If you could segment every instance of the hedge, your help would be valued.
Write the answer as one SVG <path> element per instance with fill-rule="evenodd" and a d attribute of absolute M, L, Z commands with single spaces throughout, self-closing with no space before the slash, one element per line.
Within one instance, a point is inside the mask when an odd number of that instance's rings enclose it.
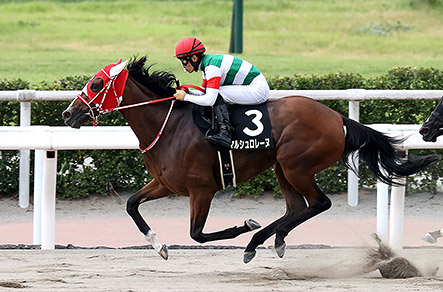
<path fill-rule="evenodd" d="M 123 189 L 137 190 L 152 179 L 145 169 L 139 150 L 81 150 L 77 151 L 58 151 L 57 196 L 62 199 L 71 199 L 89 196 L 91 194 L 106 194 L 113 189 Z M 443 84 L 443 71 L 432 68 L 397 67 L 376 78 L 365 78 L 357 73 L 334 73 L 322 75 L 310 74 L 312 75 L 297 74 L 293 76 L 277 76 L 267 78 L 272 90 L 318 90 L 359 88 L 364 89 L 441 89 Z M 360 122 L 365 123 L 401 123 L 422 124 L 435 106 L 437 101 L 421 100 L 373 100 L 360 103 Z M 34 85 L 20 79 L 0 79 L 0 90 L 34 89 L 39 90 L 81 90 L 91 76 L 70 76 L 51 82 L 44 82 Z M 3 174 L 0 178 L 0 195 L 12 196 L 18 193 L 18 151 L 1 151 L 0 170 Z M 37 102 L 32 104 L 32 125 L 64 125 L 60 113 L 68 106 L 69 102 Z M 328 169 L 318 174 L 316 178 L 321 189 L 327 193 L 336 193 L 346 191 L 347 185 L 347 170 L 343 164 L 339 162 Z M 235 192 L 239 195 L 249 195 L 256 196 L 266 191 L 272 191 L 277 195 L 281 194 L 272 169 L 268 169 L 264 173 L 236 187 Z M 408 178 L 408 191 L 436 192 L 437 181 L 442 175 L 441 165 L 437 164 L 416 176 Z M 0 102 L 0 121 L 3 126 L 15 126 L 19 124 L 19 102 Z M 102 116 L 99 125 L 127 125 L 120 113 L 115 113 Z M 360 181 L 361 186 L 375 186 L 375 177 L 368 172 L 362 162 L 360 168 L 362 174 Z M 348 101 L 323 101 L 326 105 L 347 116 Z M 439 150 L 413 150 L 410 154 L 443 153 Z"/>

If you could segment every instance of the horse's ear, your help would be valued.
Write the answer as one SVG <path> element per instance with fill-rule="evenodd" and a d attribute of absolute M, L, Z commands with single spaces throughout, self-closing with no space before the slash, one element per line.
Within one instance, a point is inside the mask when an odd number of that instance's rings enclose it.
<path fill-rule="evenodd" d="M 120 62 L 115 66 L 110 69 L 110 73 L 109 71 L 111 77 L 114 77 L 120 73 L 125 67 L 128 61 L 127 59 L 126 61 L 122 62 Z"/>

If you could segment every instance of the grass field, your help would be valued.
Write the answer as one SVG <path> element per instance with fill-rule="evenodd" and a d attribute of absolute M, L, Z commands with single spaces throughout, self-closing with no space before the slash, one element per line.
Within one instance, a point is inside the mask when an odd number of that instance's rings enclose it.
<path fill-rule="evenodd" d="M 136 55 L 148 55 L 156 69 L 171 71 L 184 82 L 200 83 L 200 74 L 185 74 L 173 56 L 176 43 L 183 37 L 195 36 L 203 41 L 210 53 L 228 53 L 230 37 L 233 0 L 117 1 L 83 1 L 79 0 L 19 1 L 1 0 L 0 8 L 0 78 L 21 78 L 36 83 L 45 80 L 50 81 L 71 75 L 93 74 L 107 64 Z M 396 66 L 432 67 L 443 70 L 443 8 L 441 0 L 293 0 L 244 0 L 243 58 L 252 62 L 268 76 L 308 73 L 357 72 L 367 77 L 379 75 Z"/>

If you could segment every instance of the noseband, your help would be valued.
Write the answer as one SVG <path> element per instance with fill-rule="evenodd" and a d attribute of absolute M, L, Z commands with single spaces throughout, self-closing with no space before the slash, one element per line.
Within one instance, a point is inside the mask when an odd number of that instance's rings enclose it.
<path fill-rule="evenodd" d="M 91 119 L 94 126 L 98 125 L 97 124 L 99 114 L 104 114 L 118 109 L 121 102 L 123 98 L 122 95 L 126 83 L 127 77 L 129 73 L 124 69 L 114 76 L 110 76 L 104 69 L 101 69 L 99 73 L 94 76 L 85 86 L 82 91 L 90 100 L 87 101 L 80 92 L 77 96 L 83 103 L 87 105 L 89 109 L 89 113 L 87 114 Z M 103 79 L 104 85 L 102 89 L 97 93 L 93 93 L 89 88 L 90 83 L 99 75 Z M 108 94 L 114 97 L 116 100 L 107 100 Z M 90 96 L 94 94 L 94 96 L 91 100 Z M 116 87 L 116 81 L 119 81 L 117 85 Z M 108 103 L 114 103 L 111 105 Z"/>
<path fill-rule="evenodd" d="M 171 114 L 175 101 L 175 96 L 160 99 L 156 99 L 130 105 L 120 106 L 123 99 L 122 93 L 123 93 L 128 74 L 128 70 L 123 70 L 114 76 L 111 77 L 103 68 L 101 71 L 92 78 L 77 96 L 82 102 L 88 106 L 89 111 L 86 115 L 90 117 L 94 126 L 98 125 L 98 119 L 99 115 L 130 108 L 152 104 L 169 100 L 172 100 L 170 107 L 163 123 L 158 133 L 154 139 L 149 145 L 148 147 L 144 148 L 139 147 L 142 153 L 149 151 L 157 142 L 162 134 Z M 91 99 L 89 98 L 88 91 L 89 85 L 99 73 L 104 75 L 107 81 L 101 90 Z M 114 106 L 106 105 L 108 94 L 115 98 Z M 116 85 L 116 82 L 123 71 L 124 83 L 121 79 Z M 81 93 L 85 94 L 89 101 L 84 98 Z M 121 91 L 121 95 L 117 93 Z M 98 98 L 102 95 L 102 99 Z M 124 88 L 120 88 L 121 85 Z"/>

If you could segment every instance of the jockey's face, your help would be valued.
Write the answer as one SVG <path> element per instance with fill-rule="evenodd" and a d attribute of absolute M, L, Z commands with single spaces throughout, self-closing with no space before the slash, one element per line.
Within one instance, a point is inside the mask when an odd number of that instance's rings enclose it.
<path fill-rule="evenodd" d="M 195 69 L 191 63 L 191 62 L 190 62 L 186 60 L 184 62 L 182 59 L 182 65 L 185 70 L 189 73 L 191 73 L 195 71 Z M 196 55 L 192 55 L 191 60 L 193 62 L 197 62 L 198 61 L 198 57 Z"/>

